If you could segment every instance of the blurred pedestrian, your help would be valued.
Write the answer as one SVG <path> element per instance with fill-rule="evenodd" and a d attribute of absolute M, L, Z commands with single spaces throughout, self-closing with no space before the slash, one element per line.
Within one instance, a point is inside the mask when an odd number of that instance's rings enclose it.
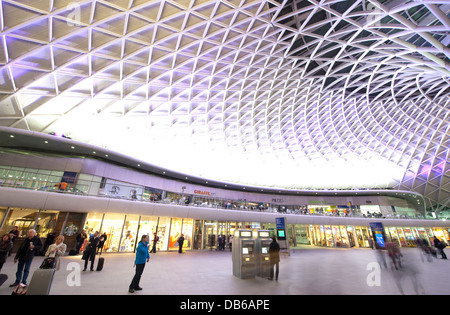
<path fill-rule="evenodd" d="M 388 255 L 391 259 L 391 269 L 394 269 L 394 267 L 397 271 L 400 267 L 401 269 L 401 257 L 402 255 L 397 245 L 398 244 L 396 244 L 392 242 L 388 242 L 387 241 L 386 246 L 388 253 Z"/>
<path fill-rule="evenodd" d="M 445 253 L 444 252 L 444 248 L 446 247 L 445 243 L 441 242 L 435 235 L 434 237 L 434 241 L 433 239 L 434 245 L 437 249 L 442 258 L 443 259 L 447 259 L 447 257 Z"/>
<path fill-rule="evenodd" d="M 421 272 L 418 262 L 419 260 L 415 252 L 408 251 L 400 256 L 401 261 L 400 268 L 392 271 L 392 276 L 401 295 L 405 294 L 403 287 L 405 283 L 404 279 L 411 280 L 413 290 L 416 295 L 425 294 L 425 290 L 420 280 L 420 276 Z M 406 289 L 409 289 L 408 285 Z"/>

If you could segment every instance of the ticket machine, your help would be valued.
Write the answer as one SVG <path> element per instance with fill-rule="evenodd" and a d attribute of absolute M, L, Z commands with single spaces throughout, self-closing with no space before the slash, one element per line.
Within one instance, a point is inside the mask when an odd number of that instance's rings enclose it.
<path fill-rule="evenodd" d="M 269 250 L 272 240 L 270 237 L 270 232 L 267 230 L 259 230 L 254 234 L 255 238 L 255 243 L 256 265 L 256 276 L 262 277 L 266 278 L 270 276 L 270 261 Z"/>
<path fill-rule="evenodd" d="M 251 230 L 236 230 L 234 236 L 233 240 L 232 253 L 233 271 L 233 275 L 241 279 L 254 278 L 255 276 L 255 241 L 253 238 Z"/>

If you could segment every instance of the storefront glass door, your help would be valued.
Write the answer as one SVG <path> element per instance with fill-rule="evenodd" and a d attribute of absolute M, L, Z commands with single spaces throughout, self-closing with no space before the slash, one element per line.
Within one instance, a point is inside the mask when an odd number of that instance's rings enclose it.
<path fill-rule="evenodd" d="M 137 241 L 137 236 L 139 220 L 139 216 L 137 215 L 127 215 L 125 221 L 125 223 L 123 229 L 121 243 L 119 250 L 121 252 L 127 252 L 134 251 L 136 243 L 140 241 L 138 239 Z"/>
<path fill-rule="evenodd" d="M 107 239 L 104 245 L 103 250 L 107 252 L 118 252 L 124 224 L 125 215 L 123 214 L 107 213 L 104 218 L 101 229 L 101 235 L 104 231 L 107 235 Z"/>
<path fill-rule="evenodd" d="M 154 236 L 153 233 L 156 232 L 156 228 L 158 223 L 158 217 L 142 216 L 140 219 L 138 236 L 137 241 L 138 243 L 141 239 L 143 234 L 144 235 L 148 235 L 149 237 L 149 243 L 152 248 L 153 244 L 153 240 Z M 160 251 L 160 246 L 161 242 L 159 240 L 156 245 L 156 249 Z M 160 235 L 157 236 L 161 237 Z"/>

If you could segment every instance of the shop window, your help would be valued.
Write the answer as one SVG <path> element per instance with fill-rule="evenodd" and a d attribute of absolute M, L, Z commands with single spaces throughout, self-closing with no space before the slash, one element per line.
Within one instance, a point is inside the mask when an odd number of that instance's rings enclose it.
<path fill-rule="evenodd" d="M 59 213 L 59 211 L 54 211 L 44 210 L 40 212 L 35 228 L 35 229 L 37 233 L 40 237 L 47 237 L 47 233 L 48 234 L 54 231 L 57 221 Z"/>
<path fill-rule="evenodd" d="M 120 242 L 121 244 L 119 250 L 121 252 L 129 252 L 134 251 L 136 243 L 140 241 L 138 239 L 137 241 L 137 236 L 139 221 L 139 216 L 137 215 L 127 215 L 125 221 L 123 228 L 122 238 Z M 151 240 L 151 235 L 150 238 Z"/>
<path fill-rule="evenodd" d="M 216 241 L 217 227 L 218 224 L 217 221 L 211 220 L 205 220 L 204 223 L 204 228 L 205 232 L 204 237 L 206 238 L 204 241 L 204 245 L 205 249 L 214 249 L 216 245 Z"/>
<path fill-rule="evenodd" d="M 153 245 L 153 239 L 154 235 L 153 234 L 158 228 L 158 217 L 142 216 L 140 219 L 138 236 L 137 241 L 138 242 L 140 241 L 143 235 L 147 235 L 149 236 L 150 244 L 151 248 Z M 156 245 L 156 250 L 161 250 L 161 241 L 158 241 Z M 162 236 L 157 233 L 158 237 L 162 240 Z"/>
<path fill-rule="evenodd" d="M 26 235 L 29 229 L 33 229 L 35 226 L 36 219 L 40 210 L 36 209 L 11 208 L 6 219 L 4 224 L 2 228 L 1 234 L 5 234 L 12 230 L 14 226 L 17 226 L 21 237 Z"/>
<path fill-rule="evenodd" d="M 160 241 L 160 246 L 161 250 L 167 250 L 168 248 L 169 239 L 170 223 L 170 218 L 168 217 L 160 217 L 158 223 L 158 234 Z"/>
<path fill-rule="evenodd" d="M 104 244 L 103 250 L 107 252 L 118 252 L 119 250 L 121 237 L 124 224 L 125 214 L 106 213 L 104 217 L 101 228 L 101 234 L 106 233 L 107 238 Z"/>
<path fill-rule="evenodd" d="M 96 232 L 100 232 L 102 221 L 104 215 L 101 213 L 88 213 L 85 224 L 84 228 L 85 232 L 88 236 L 88 238 Z M 84 249 L 84 245 L 83 244 L 82 250 Z"/>
<path fill-rule="evenodd" d="M 6 214 L 6 212 L 8 208 L 6 207 L 0 207 L 0 221 L 1 223 L 3 219 Z"/>
<path fill-rule="evenodd" d="M 182 232 L 182 219 L 178 218 L 172 218 L 172 220 L 170 230 L 169 246 L 169 250 L 179 249 L 178 248 L 177 239 L 181 236 Z"/>
<path fill-rule="evenodd" d="M 191 219 L 183 219 L 182 234 L 183 232 L 185 240 L 184 244 L 184 248 L 190 249 L 192 245 L 193 220 Z"/>

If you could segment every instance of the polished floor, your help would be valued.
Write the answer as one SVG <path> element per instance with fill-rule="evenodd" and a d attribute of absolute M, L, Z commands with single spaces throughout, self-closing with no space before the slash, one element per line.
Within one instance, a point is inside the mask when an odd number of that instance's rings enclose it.
<path fill-rule="evenodd" d="M 435 258 L 430 262 L 424 260 L 417 248 L 401 249 L 403 256 L 403 268 L 399 270 L 392 269 L 388 264 L 388 268 L 378 269 L 378 251 L 367 249 L 332 249 L 309 247 L 293 251 L 288 255 L 282 255 L 280 265 L 280 273 L 278 281 L 271 281 L 264 278 L 240 279 L 232 275 L 232 252 L 193 251 L 180 254 L 173 252 L 160 252 L 151 255 L 151 261 L 146 265 L 140 284 L 143 290 L 130 294 L 128 288 L 135 271 L 133 264 L 134 254 L 104 254 L 105 262 L 103 271 L 80 271 L 83 267 L 81 256 L 67 256 L 62 258 L 60 270 L 56 272 L 50 294 L 55 295 L 229 295 L 251 295 L 255 296 L 282 295 L 393 295 L 405 294 L 409 295 L 418 294 L 433 295 L 450 294 L 450 260 Z M 10 278 L 0 287 L 0 295 L 10 295 L 13 289 L 8 286 L 15 280 L 16 265 L 10 256 L 1 271 Z M 36 257 L 33 262 L 28 282 L 32 279 L 32 272 L 38 268 L 44 257 Z"/>

